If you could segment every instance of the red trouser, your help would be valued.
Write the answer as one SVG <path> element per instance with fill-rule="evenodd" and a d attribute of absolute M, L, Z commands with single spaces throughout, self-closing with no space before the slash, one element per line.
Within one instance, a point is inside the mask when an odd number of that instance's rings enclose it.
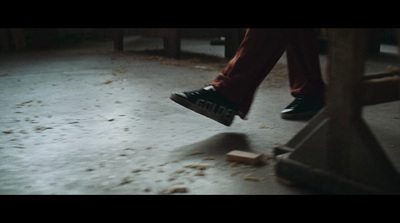
<path fill-rule="evenodd" d="M 286 50 L 289 75 L 289 82 L 292 96 L 297 96 L 303 94 L 313 95 L 318 98 L 323 99 L 325 85 L 322 79 L 319 61 L 319 55 L 316 34 L 316 30 L 312 29 L 247 29 L 246 34 L 235 55 L 223 70 L 211 83 L 217 91 L 239 105 L 239 114 L 242 119 L 246 116 L 250 108 L 256 90 Z"/>

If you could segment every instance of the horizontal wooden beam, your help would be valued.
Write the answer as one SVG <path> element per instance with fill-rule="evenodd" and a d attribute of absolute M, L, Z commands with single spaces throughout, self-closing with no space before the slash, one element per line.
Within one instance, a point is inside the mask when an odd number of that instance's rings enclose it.
<path fill-rule="evenodd" d="M 362 105 L 371 105 L 389 102 L 400 100 L 400 76 L 395 73 L 380 73 L 382 74 L 369 75 L 364 78 L 363 89 L 363 98 Z"/>

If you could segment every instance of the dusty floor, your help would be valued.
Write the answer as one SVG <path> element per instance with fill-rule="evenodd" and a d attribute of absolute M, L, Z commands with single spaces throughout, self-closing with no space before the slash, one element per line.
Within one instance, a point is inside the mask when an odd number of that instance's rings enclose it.
<path fill-rule="evenodd" d="M 274 159 L 265 159 L 264 165 L 250 166 L 225 162 L 225 154 L 234 149 L 251 151 L 264 154 L 266 158 L 272 157 L 272 149 L 290 140 L 307 122 L 282 120 L 279 115 L 280 111 L 293 100 L 289 93 L 285 58 L 283 57 L 259 88 L 248 120 L 236 119 L 230 128 L 191 112 L 168 99 L 171 92 L 198 89 L 216 76 L 225 64 L 223 46 L 210 46 L 209 40 L 188 39 L 182 41 L 182 49 L 186 52 L 182 61 L 160 57 L 159 51 L 138 52 L 143 50 L 162 48 L 162 40 L 155 38 L 135 37 L 125 38 L 125 52 L 114 52 L 112 42 L 87 41 L 51 50 L 14 52 L 0 55 L 0 194 L 314 194 L 319 193 L 307 188 L 285 185 L 276 180 L 274 172 Z M 400 109 L 398 101 L 364 108 L 364 117 L 396 166 L 400 168 Z M 386 71 L 387 67 L 395 64 L 397 52 L 393 46 L 382 46 L 383 53 L 368 60 L 366 68 L 368 72 Z M 326 56 L 321 55 L 321 63 L 324 68 Z M 207 57 L 197 53 L 207 53 Z"/>

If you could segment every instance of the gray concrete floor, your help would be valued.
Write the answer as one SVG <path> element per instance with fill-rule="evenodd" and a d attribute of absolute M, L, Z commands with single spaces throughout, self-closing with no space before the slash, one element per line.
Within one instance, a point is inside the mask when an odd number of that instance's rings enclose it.
<path fill-rule="evenodd" d="M 274 159 L 266 159 L 264 165 L 250 166 L 225 162 L 225 153 L 235 149 L 256 152 L 271 158 L 273 148 L 290 140 L 308 122 L 281 120 L 279 112 L 294 99 L 289 94 L 285 56 L 282 58 L 259 88 L 248 120 L 236 119 L 230 128 L 201 116 L 174 103 L 169 98 L 170 92 L 198 89 L 215 77 L 225 64 L 223 46 L 210 46 L 209 39 L 183 39 L 182 50 L 186 51 L 182 60 L 167 59 L 160 56 L 157 50 L 162 48 L 162 39 L 133 36 L 125 39 L 125 52 L 113 52 L 112 42 L 86 41 L 50 50 L 13 52 L 0 55 L 0 194 L 233 194 L 256 194 L 277 195 L 319 194 L 308 188 L 282 184 L 276 180 L 274 169 Z M 399 101 L 364 107 L 363 116 L 397 168 L 400 168 L 400 126 Z M 397 47 L 383 45 L 381 54 L 367 59 L 366 72 L 386 71 L 388 67 L 396 65 Z M 321 65 L 325 69 L 326 56 L 321 55 Z"/>

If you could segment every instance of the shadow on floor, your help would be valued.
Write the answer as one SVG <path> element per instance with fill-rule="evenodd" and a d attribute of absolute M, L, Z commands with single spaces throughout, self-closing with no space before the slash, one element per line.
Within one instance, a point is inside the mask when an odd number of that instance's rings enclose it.
<path fill-rule="evenodd" d="M 251 151 L 250 144 L 248 138 L 246 134 L 240 133 L 229 132 L 227 133 L 220 133 L 198 142 L 183 146 L 180 147 L 175 150 L 176 154 L 174 154 L 182 158 L 186 158 L 192 154 L 206 154 L 212 156 L 220 157 L 225 156 L 225 154 L 233 150 Z"/>

